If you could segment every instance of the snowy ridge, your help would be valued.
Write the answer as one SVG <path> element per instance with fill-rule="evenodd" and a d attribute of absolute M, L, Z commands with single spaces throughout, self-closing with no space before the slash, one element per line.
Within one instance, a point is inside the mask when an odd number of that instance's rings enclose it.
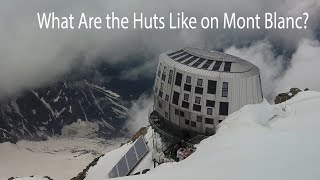
<path fill-rule="evenodd" d="M 305 179 L 312 180 L 320 179 L 319 163 L 320 141 L 316 140 L 320 137 L 320 92 L 301 92 L 295 97 L 284 103 L 276 105 L 271 105 L 264 101 L 263 103 L 255 105 L 248 105 L 227 117 L 221 124 L 216 134 L 202 141 L 197 147 L 197 151 L 185 160 L 178 163 L 166 163 L 150 171 L 145 175 L 121 177 L 120 179 L 158 180 L 181 179 L 187 180 L 202 179 L 216 179 L 233 180 L 237 179 L 256 180 L 284 179 L 297 180 Z M 91 168 L 87 175 L 87 180 L 99 180 L 108 179 L 107 174 L 118 160 L 130 148 L 129 144 L 107 154 L 98 161 L 97 165 Z M 150 162 L 144 161 L 138 166 L 150 167 Z"/>

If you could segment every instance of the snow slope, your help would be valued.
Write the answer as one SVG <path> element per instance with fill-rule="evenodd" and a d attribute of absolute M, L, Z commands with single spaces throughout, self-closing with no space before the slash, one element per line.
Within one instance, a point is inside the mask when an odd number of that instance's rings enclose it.
<path fill-rule="evenodd" d="M 109 140 L 107 141 L 100 139 L 72 138 L 51 138 L 46 141 L 20 141 L 16 144 L 6 143 L 0 143 L 0 180 L 6 180 L 10 177 L 28 177 L 34 175 L 39 177 L 48 176 L 56 180 L 66 180 L 76 176 L 79 173 L 96 157 L 111 150 L 118 148 L 124 139 Z M 26 179 L 32 179 L 31 177 Z"/>
<path fill-rule="evenodd" d="M 284 179 L 297 180 L 306 179 L 310 180 L 315 179 L 320 179 L 320 142 L 318 139 L 320 136 L 320 92 L 302 92 L 290 100 L 280 105 L 269 105 L 266 101 L 257 105 L 247 105 L 240 110 L 228 116 L 222 123 L 216 134 L 202 141 L 197 147 L 197 151 L 185 160 L 178 163 L 166 163 L 152 170 L 145 175 L 123 177 L 119 179 L 160 180 L 181 179 L 185 180 L 204 179 L 235 180 L 235 179 L 258 180 Z M 128 145 L 106 154 L 98 163 L 94 170 L 89 171 L 89 176 L 93 177 L 97 180 L 109 178 L 105 175 L 125 152 L 129 145 Z M 109 161 L 105 160 L 109 157 Z"/>

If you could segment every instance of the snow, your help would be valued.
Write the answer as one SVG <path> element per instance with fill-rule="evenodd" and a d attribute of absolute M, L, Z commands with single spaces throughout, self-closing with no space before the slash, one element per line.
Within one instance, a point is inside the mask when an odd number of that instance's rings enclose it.
<path fill-rule="evenodd" d="M 284 179 L 297 180 L 305 179 L 312 180 L 320 179 L 319 163 L 320 161 L 320 141 L 316 140 L 320 137 L 320 92 L 308 92 L 300 93 L 283 104 L 271 105 L 264 101 L 263 103 L 254 105 L 247 105 L 240 110 L 228 116 L 221 124 L 216 134 L 202 141 L 197 147 L 196 152 L 186 159 L 177 163 L 166 163 L 161 165 L 144 175 L 123 177 L 119 179 L 157 180 L 184 179 L 182 180 L 205 179 L 233 180 L 237 179 L 256 180 Z M 124 154 L 129 149 L 130 145 L 127 145 L 114 151 L 109 152 L 99 161 L 97 165 L 91 168 L 88 175 L 87 180 L 99 180 L 108 179 L 107 174 L 114 165 Z M 150 166 L 150 162 L 144 160 L 138 165 L 147 167 Z"/>
<path fill-rule="evenodd" d="M 120 143 L 124 141 L 124 139 L 118 139 L 107 141 L 100 139 L 72 138 L 52 138 L 46 141 L 37 142 L 27 141 L 20 141 L 16 144 L 6 143 L 0 143 L 0 180 L 4 180 L 10 177 L 27 177 L 22 180 L 40 180 L 40 177 L 48 176 L 56 180 L 64 180 L 73 178 L 84 169 L 94 158 L 119 147 Z M 34 175 L 39 178 L 30 178 Z"/>

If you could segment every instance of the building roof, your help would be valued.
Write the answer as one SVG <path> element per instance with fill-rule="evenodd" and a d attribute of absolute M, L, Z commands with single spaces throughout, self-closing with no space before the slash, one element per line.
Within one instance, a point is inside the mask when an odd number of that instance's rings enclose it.
<path fill-rule="evenodd" d="M 173 51 L 173 50 L 165 52 L 164 54 L 174 61 L 188 66 L 194 68 L 209 71 L 223 72 L 230 73 L 244 73 L 254 69 L 255 72 L 258 68 L 256 66 L 249 62 L 237 57 L 227 54 L 221 52 L 195 48 L 188 48 L 190 47 L 177 50 Z"/>

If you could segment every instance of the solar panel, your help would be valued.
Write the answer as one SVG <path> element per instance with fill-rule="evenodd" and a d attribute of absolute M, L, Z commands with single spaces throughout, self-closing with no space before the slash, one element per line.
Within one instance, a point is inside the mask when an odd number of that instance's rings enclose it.
<path fill-rule="evenodd" d="M 134 146 L 133 148 L 132 146 L 126 155 L 127 160 L 129 169 L 133 169 L 136 164 L 138 163 L 138 159 L 136 154 Z"/>
<path fill-rule="evenodd" d="M 196 67 L 202 63 L 202 62 L 206 60 L 202 58 L 201 58 L 193 64 L 192 67 Z"/>
<path fill-rule="evenodd" d="M 204 69 L 207 69 L 213 62 L 213 60 L 207 60 L 205 64 L 200 68 Z"/>
<path fill-rule="evenodd" d="M 178 50 L 180 51 L 176 51 L 172 53 L 169 53 L 168 56 L 172 56 L 179 53 L 183 52 L 183 50 Z"/>
<path fill-rule="evenodd" d="M 187 52 L 182 52 L 184 53 L 181 53 L 171 57 L 172 59 L 176 59 L 183 56 L 187 54 Z"/>
<path fill-rule="evenodd" d="M 219 70 L 222 63 L 222 61 L 216 61 L 216 62 L 212 69 L 214 71 L 218 71 Z"/>
<path fill-rule="evenodd" d="M 143 138 L 139 138 L 135 144 L 136 153 L 137 153 L 139 159 L 141 159 L 147 152 L 148 151 L 147 146 L 146 146 Z"/>
<path fill-rule="evenodd" d="M 188 55 L 182 57 L 176 60 L 178 62 L 180 62 L 191 57 L 193 55 L 188 54 Z"/>
<path fill-rule="evenodd" d="M 195 56 L 192 57 L 192 58 L 183 63 L 184 64 L 188 65 L 189 64 L 199 58 Z"/>
<path fill-rule="evenodd" d="M 231 68 L 231 62 L 225 62 L 224 71 L 225 72 L 230 72 Z"/>
<path fill-rule="evenodd" d="M 147 154 L 148 150 L 146 143 L 142 135 L 139 138 L 128 151 L 119 161 L 112 169 L 108 174 L 110 178 L 120 177 L 128 175 L 132 170 L 145 155 Z"/>

